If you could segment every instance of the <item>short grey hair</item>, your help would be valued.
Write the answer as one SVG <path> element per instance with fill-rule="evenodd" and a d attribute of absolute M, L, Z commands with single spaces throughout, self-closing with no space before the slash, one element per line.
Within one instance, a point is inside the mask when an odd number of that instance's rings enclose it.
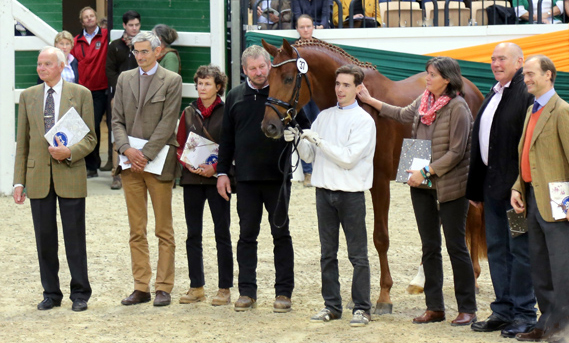
<path fill-rule="evenodd" d="M 56 47 L 50 46 L 46 46 L 40 50 L 39 54 L 44 53 L 42 52 L 54 53 L 56 56 L 59 63 L 63 63 L 64 67 L 66 65 L 67 61 L 67 60 L 63 51 L 60 49 Z"/>
<path fill-rule="evenodd" d="M 132 46 L 136 43 L 138 43 L 146 41 L 150 42 L 152 49 L 153 50 L 160 46 L 161 44 L 160 40 L 156 35 L 149 31 L 139 32 L 131 41 Z"/>
<path fill-rule="evenodd" d="M 253 45 L 244 50 L 241 60 L 242 67 L 246 67 L 247 62 L 246 64 L 248 58 L 251 58 L 256 59 L 260 57 L 264 58 L 267 64 L 271 64 L 270 56 L 268 52 L 262 47 L 258 45 Z"/>

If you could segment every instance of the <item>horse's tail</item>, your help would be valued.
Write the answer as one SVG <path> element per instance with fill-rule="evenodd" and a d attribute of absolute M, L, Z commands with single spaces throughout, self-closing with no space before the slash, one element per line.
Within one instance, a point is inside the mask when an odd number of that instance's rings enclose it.
<path fill-rule="evenodd" d="M 478 208 L 471 205 L 470 204 L 468 212 L 466 226 L 466 242 L 473 259 L 487 259 L 487 253 L 486 234 L 484 216 L 484 207 Z"/>

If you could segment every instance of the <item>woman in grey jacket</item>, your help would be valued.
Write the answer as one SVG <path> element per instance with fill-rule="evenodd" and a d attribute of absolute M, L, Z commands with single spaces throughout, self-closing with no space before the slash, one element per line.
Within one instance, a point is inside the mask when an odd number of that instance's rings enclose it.
<path fill-rule="evenodd" d="M 419 233 L 421 237 L 423 254 L 422 259 L 426 277 L 424 289 L 427 309 L 421 316 L 414 318 L 413 323 L 420 324 L 445 321 L 445 309 L 442 290 L 443 282 L 440 224 L 442 223 L 447 249 L 453 268 L 455 292 L 459 313 L 451 325 L 456 326 L 469 325 L 476 320 L 475 280 L 469 253 L 465 241 L 465 229 L 468 201 L 465 196 L 469 162 L 472 121 L 472 115 L 466 102 L 461 95 L 463 84 L 459 64 L 449 57 L 434 57 L 426 63 L 426 91 L 408 106 L 403 108 L 389 105 L 371 97 L 365 88 L 358 94 L 361 100 L 377 109 L 381 115 L 405 123 L 413 123 L 412 138 L 427 140 L 431 141 L 432 155 L 431 164 L 420 170 L 409 170 L 410 176 L 408 183 L 411 187 L 411 196 Z"/>

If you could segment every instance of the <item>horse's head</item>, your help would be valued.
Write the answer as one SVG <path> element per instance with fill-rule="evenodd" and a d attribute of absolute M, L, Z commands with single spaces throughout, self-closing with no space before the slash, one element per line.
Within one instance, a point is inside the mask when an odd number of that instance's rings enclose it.
<path fill-rule="evenodd" d="M 262 125 L 262 129 L 267 137 L 276 139 L 281 137 L 286 126 L 295 117 L 297 112 L 310 100 L 310 92 L 306 77 L 299 77 L 299 69 L 304 67 L 297 67 L 298 51 L 291 46 L 289 42 L 283 39 L 283 45 L 280 49 L 262 40 L 262 44 L 273 58 L 272 68 L 269 74 L 269 83 L 270 87 L 269 96 Z"/>

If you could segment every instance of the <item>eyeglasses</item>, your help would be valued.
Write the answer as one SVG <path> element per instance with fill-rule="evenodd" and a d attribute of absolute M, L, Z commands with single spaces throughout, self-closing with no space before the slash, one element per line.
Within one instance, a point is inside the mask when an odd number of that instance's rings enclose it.
<path fill-rule="evenodd" d="M 148 50 L 143 50 L 139 51 L 137 50 L 133 50 L 132 53 L 136 56 L 140 54 L 140 55 L 145 56 L 149 54 L 151 52 Z"/>

